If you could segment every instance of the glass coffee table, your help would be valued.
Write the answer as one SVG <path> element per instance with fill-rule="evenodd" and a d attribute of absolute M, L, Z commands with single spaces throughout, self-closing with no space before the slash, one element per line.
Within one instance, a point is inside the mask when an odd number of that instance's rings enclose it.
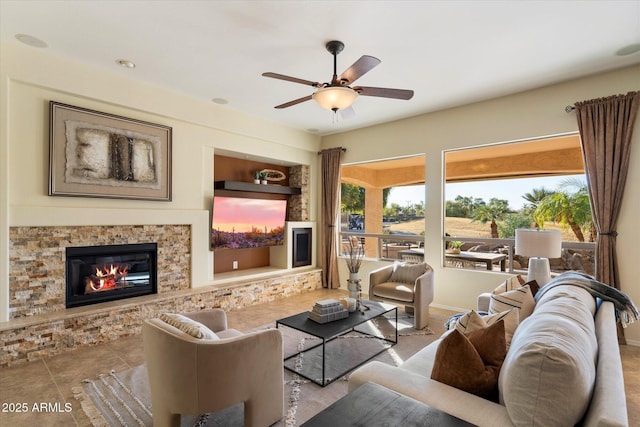
<path fill-rule="evenodd" d="M 291 355 L 285 355 L 284 368 L 295 373 L 323 387 L 327 385 L 391 347 L 398 343 L 398 306 L 373 301 L 363 300 L 363 304 L 370 308 L 363 312 L 359 311 L 351 312 L 347 318 L 322 324 L 310 320 L 308 311 L 284 318 L 276 321 L 276 329 L 285 326 L 316 338 L 314 344 Z"/>

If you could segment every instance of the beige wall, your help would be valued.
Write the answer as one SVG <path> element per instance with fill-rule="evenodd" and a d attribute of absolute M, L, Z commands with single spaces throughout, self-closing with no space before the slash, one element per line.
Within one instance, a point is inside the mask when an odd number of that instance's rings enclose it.
<path fill-rule="evenodd" d="M 140 223 L 186 222 L 194 225 L 194 286 L 205 284 L 211 280 L 213 255 L 208 250 L 208 211 L 213 189 L 213 155 L 216 150 L 240 151 L 311 166 L 311 176 L 319 177 L 318 162 L 319 137 L 234 112 L 228 108 L 134 81 L 126 70 L 107 71 L 49 56 L 46 52 L 23 46 L 2 44 L 0 48 L 0 321 L 8 319 L 8 227 L 22 225 L 95 225 L 131 222 Z M 323 138 L 321 147 L 343 146 L 349 148 L 342 159 L 347 163 L 385 159 L 407 155 L 426 154 L 426 256 L 436 270 L 436 305 L 458 309 L 473 308 L 478 293 L 492 289 L 503 275 L 499 273 L 477 272 L 442 268 L 442 152 L 448 149 L 560 134 L 577 131 L 575 115 L 564 113 L 564 107 L 576 101 L 638 90 L 639 66 L 497 99 Z M 48 155 L 48 100 L 57 101 L 166 125 L 173 126 L 173 202 L 159 202 L 59 197 L 47 197 Z M 629 176 L 618 229 L 618 243 L 622 289 L 640 304 L 640 286 L 636 280 L 637 246 L 640 236 L 634 207 L 640 206 L 640 119 L 636 125 Z M 311 220 L 319 218 L 319 180 L 311 184 Z M 627 331 L 628 340 L 640 346 L 640 325 L 634 324 Z M 379 263 L 363 266 L 363 275 Z"/>
<path fill-rule="evenodd" d="M 195 287 L 213 283 L 213 253 L 208 250 L 209 211 L 213 192 L 213 155 L 221 150 L 247 153 L 267 159 L 310 165 L 312 174 L 316 174 L 320 137 L 244 115 L 205 100 L 192 98 L 132 80 L 132 73 L 124 73 L 120 70 L 108 71 L 53 57 L 43 51 L 25 46 L 2 44 L 0 48 L 0 87 L 1 91 L 0 142 L 0 321 L 8 320 L 8 227 L 35 225 L 95 225 L 185 223 L 193 226 L 193 249 L 192 283 Z M 173 202 L 164 202 L 48 196 L 48 104 L 51 100 L 173 127 Z M 318 195 L 317 184 L 311 182 L 310 211 L 315 214 Z"/>
<path fill-rule="evenodd" d="M 589 77 L 535 90 L 372 127 L 325 137 L 322 142 L 323 148 L 342 146 L 347 148 L 344 158 L 345 163 L 379 160 L 408 155 L 425 154 L 426 166 L 426 259 L 435 267 L 436 281 L 435 305 L 459 310 L 474 308 L 476 295 L 493 289 L 504 275 L 497 273 L 468 271 L 442 267 L 443 167 L 443 150 L 577 132 L 575 113 L 564 113 L 564 107 L 574 102 L 617 94 L 639 89 L 640 66 L 636 66 L 613 72 Z M 636 123 L 628 178 L 618 228 L 618 248 L 622 290 L 631 296 L 636 303 L 640 305 L 640 283 L 636 278 L 638 274 L 638 245 L 640 241 L 640 229 L 637 225 L 637 208 L 640 204 L 640 118 Z M 627 328 L 626 335 L 629 342 L 640 346 L 640 324 L 636 323 Z M 367 271 L 370 267 L 364 266 L 363 271 Z"/>

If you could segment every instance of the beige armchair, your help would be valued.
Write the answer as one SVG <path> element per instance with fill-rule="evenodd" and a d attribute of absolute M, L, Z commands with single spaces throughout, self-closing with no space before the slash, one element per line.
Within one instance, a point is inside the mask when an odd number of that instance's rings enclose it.
<path fill-rule="evenodd" d="M 244 401 L 244 426 L 267 427 L 282 418 L 284 412 L 283 389 L 283 350 L 281 333 L 276 328 L 244 334 L 233 329 L 227 329 L 226 314 L 221 308 L 183 315 L 202 324 L 215 333 L 213 339 L 196 338 L 158 318 L 146 320 L 143 325 L 144 352 L 146 360 L 152 399 L 153 423 L 155 427 L 180 426 L 180 414 L 200 414 L 218 411 Z"/>
<path fill-rule="evenodd" d="M 369 277 L 369 299 L 376 301 L 386 301 L 405 306 L 405 312 L 414 314 L 414 327 L 421 330 L 429 324 L 429 304 L 433 301 L 434 293 L 433 268 L 424 262 L 419 264 L 389 265 L 370 272 Z"/>

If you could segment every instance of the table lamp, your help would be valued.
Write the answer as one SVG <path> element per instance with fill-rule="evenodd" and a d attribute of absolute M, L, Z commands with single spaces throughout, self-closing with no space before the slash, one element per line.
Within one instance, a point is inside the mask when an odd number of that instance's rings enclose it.
<path fill-rule="evenodd" d="M 551 281 L 549 258 L 557 258 L 561 257 L 562 238 L 561 232 L 557 230 L 521 229 L 516 229 L 515 236 L 515 254 L 529 257 L 529 264 L 527 281 L 536 280 L 539 285 L 542 286 Z"/>

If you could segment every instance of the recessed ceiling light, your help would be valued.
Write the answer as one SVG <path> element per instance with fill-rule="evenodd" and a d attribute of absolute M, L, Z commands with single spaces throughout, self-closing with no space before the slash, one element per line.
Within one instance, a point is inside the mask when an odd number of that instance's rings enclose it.
<path fill-rule="evenodd" d="M 213 98 L 212 101 L 213 102 L 217 104 L 224 105 L 229 103 L 230 102 L 226 99 L 222 98 Z"/>
<path fill-rule="evenodd" d="M 640 52 L 640 43 L 634 43 L 636 44 L 631 44 L 624 47 L 616 51 L 616 55 L 619 56 L 625 56 Z"/>
<path fill-rule="evenodd" d="M 45 42 L 35 37 L 25 34 L 16 34 L 15 37 L 17 40 L 25 44 L 33 47 L 42 48 L 47 48 L 48 44 Z"/>
<path fill-rule="evenodd" d="M 133 62 L 129 60 L 121 59 L 119 59 L 115 62 L 119 65 L 125 68 L 127 68 L 132 69 L 136 67 L 136 64 Z"/>

